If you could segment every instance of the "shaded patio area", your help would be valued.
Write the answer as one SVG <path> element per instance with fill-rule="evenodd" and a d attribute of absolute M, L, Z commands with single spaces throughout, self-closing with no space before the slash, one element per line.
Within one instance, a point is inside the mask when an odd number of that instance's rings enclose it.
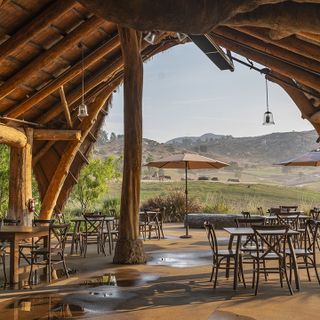
<path fill-rule="evenodd" d="M 245 266 L 246 288 L 240 284 L 236 293 L 232 288 L 232 275 L 226 280 L 223 272 L 219 273 L 218 286 L 214 290 L 209 280 L 211 269 L 211 254 L 204 229 L 192 229 L 193 238 L 181 240 L 179 236 L 184 232 L 180 224 L 168 224 L 164 227 L 166 239 L 145 241 L 145 248 L 148 258 L 147 265 L 124 266 L 112 265 L 112 256 L 97 255 L 94 246 L 90 246 L 87 258 L 76 256 L 67 256 L 68 267 L 77 271 L 68 279 L 62 278 L 48 286 L 43 284 L 33 287 L 32 293 L 28 288 L 15 291 L 1 290 L 0 295 L 0 311 L 4 319 L 46 319 L 83 318 L 106 319 L 175 319 L 278 319 L 280 313 L 282 319 L 311 319 L 317 317 L 320 299 L 318 282 L 311 271 L 312 282 L 308 282 L 305 270 L 300 270 L 301 290 L 290 297 L 288 290 L 280 287 L 278 275 L 270 275 L 267 282 L 261 280 L 261 287 L 257 296 L 254 296 L 254 292 L 249 283 L 252 278 L 252 268 Z M 103 285 L 104 275 L 112 274 L 116 276 L 117 286 Z M 227 247 L 228 235 L 225 231 L 218 231 L 219 246 Z"/>

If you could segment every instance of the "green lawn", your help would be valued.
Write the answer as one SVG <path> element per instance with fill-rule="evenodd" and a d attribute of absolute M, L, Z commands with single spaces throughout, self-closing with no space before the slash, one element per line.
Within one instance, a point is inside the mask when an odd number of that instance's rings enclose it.
<path fill-rule="evenodd" d="M 265 209 L 273 206 L 286 205 L 299 205 L 302 209 L 307 210 L 312 207 L 320 205 L 320 193 L 309 189 L 303 188 L 258 184 L 231 184 L 207 181 L 188 181 L 189 189 L 189 197 L 195 198 L 204 206 L 211 207 L 215 207 L 217 203 L 222 204 L 227 208 L 225 211 L 230 212 L 245 210 L 254 211 L 257 206 L 261 206 Z M 184 190 L 184 182 L 160 182 L 142 182 L 141 187 L 141 203 L 152 197 L 165 194 L 177 189 Z M 107 198 L 115 197 L 120 199 L 121 182 L 109 184 L 109 190 Z"/>

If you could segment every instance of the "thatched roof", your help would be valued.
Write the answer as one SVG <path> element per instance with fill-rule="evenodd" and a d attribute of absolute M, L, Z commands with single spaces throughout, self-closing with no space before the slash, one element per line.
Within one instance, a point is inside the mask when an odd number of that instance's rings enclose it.
<path fill-rule="evenodd" d="M 242 55 L 267 67 L 271 70 L 268 75 L 269 79 L 278 83 L 284 88 L 296 103 L 305 118 L 309 119 L 320 135 L 318 108 L 320 104 L 320 1 L 260 1 L 252 0 L 245 1 L 191 0 L 185 1 L 157 0 L 153 1 L 143 0 L 128 1 L 118 0 L 101 1 L 97 0 L 82 0 L 78 2 L 70 0 L 0 0 L 0 121 L 11 126 L 21 126 L 26 124 L 8 120 L 7 118 L 21 119 L 32 122 L 34 128 L 70 129 L 70 124 L 64 112 L 63 91 L 71 114 L 74 129 L 81 129 L 77 113 L 77 107 L 81 100 L 81 50 L 79 43 L 83 45 L 86 73 L 86 102 L 91 109 L 96 99 L 108 98 L 105 106 L 99 110 L 89 129 L 82 138 L 80 148 L 75 154 L 66 179 L 58 198 L 56 209 L 61 210 L 72 187 L 76 183 L 81 167 L 87 162 L 87 158 L 108 110 L 109 95 L 121 83 L 123 67 L 116 23 L 147 31 L 154 30 L 158 32 L 157 43 L 153 45 L 143 42 L 143 60 L 180 43 L 175 36 L 176 31 L 188 33 L 207 33 L 215 43 Z M 35 140 L 33 146 L 33 167 L 39 186 L 40 194 L 44 197 L 62 158 L 70 146 L 71 141 L 51 141 Z"/>

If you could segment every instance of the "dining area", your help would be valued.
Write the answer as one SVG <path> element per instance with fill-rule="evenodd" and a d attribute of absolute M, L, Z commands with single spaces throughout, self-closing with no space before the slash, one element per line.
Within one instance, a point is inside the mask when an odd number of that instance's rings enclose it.
<path fill-rule="evenodd" d="M 238 290 L 240 282 L 244 288 L 252 288 L 256 296 L 263 285 L 272 278 L 274 280 L 273 274 L 277 274 L 281 289 L 286 286 L 290 294 L 303 290 L 301 283 L 301 273 L 306 274 L 308 281 L 317 283 L 320 287 L 320 280 L 317 263 L 320 251 L 320 222 L 318 218 L 319 208 L 313 208 L 307 215 L 296 206 L 281 206 L 268 209 L 266 213 L 259 215 L 243 212 L 234 221 L 234 227 L 224 227 L 223 232 L 228 235 L 228 243 L 225 248 L 218 245 L 218 235 L 222 231 L 215 229 L 214 223 L 206 221 L 204 225 L 212 253 L 212 270 L 210 278 L 215 289 L 221 274 L 221 270 L 225 271 L 225 277 L 228 278 L 233 271 L 233 290 Z"/>

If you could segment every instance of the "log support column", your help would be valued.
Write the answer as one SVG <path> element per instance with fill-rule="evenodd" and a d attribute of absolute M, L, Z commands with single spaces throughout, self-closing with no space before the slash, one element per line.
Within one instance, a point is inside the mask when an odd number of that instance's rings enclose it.
<path fill-rule="evenodd" d="M 146 259 L 142 240 L 139 237 L 139 218 L 140 196 L 140 187 L 142 156 L 142 99 L 143 77 L 143 64 L 140 51 L 141 50 L 139 33 L 132 29 L 122 27 L 118 27 L 121 42 L 122 54 L 124 61 L 124 162 L 121 201 L 119 229 L 119 238 L 116 245 L 114 258 L 113 262 L 119 264 L 134 264 L 145 263 Z"/>
<path fill-rule="evenodd" d="M 27 139 L 27 144 L 23 147 L 11 146 L 10 153 L 10 170 L 9 193 L 9 199 L 8 218 L 20 220 L 21 225 L 32 226 L 33 214 L 28 212 L 28 200 L 32 198 L 32 153 L 33 133 L 33 129 L 27 128 L 25 131 Z"/>

